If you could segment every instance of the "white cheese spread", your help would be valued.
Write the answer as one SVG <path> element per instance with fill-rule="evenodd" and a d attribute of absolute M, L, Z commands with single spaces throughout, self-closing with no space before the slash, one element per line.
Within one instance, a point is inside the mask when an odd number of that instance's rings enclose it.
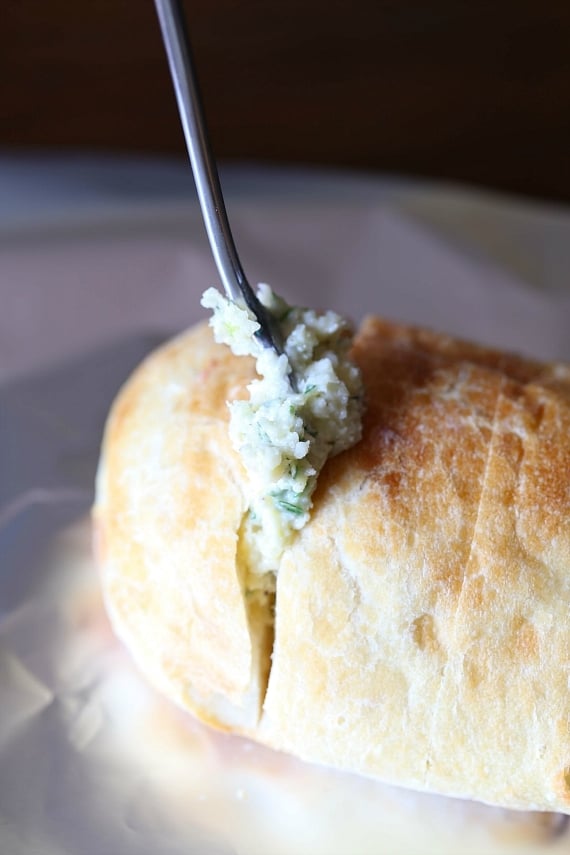
<path fill-rule="evenodd" d="M 318 474 L 328 458 L 354 445 L 361 437 L 362 385 L 359 368 L 347 358 L 352 338 L 348 322 L 333 311 L 318 313 L 314 310 L 290 306 L 263 283 L 258 289 L 258 298 L 275 320 L 284 342 L 282 355 L 262 345 L 255 335 L 260 326 L 245 304 L 230 301 L 211 287 L 202 296 L 202 306 L 214 310 L 210 322 L 217 342 L 227 344 L 236 355 L 250 355 L 255 358 L 258 377 L 248 387 L 250 400 L 230 402 L 230 440 L 241 456 L 249 476 L 249 510 L 243 532 L 250 554 L 250 565 L 260 574 L 276 571 L 283 551 L 308 520 Z M 289 377 L 291 369 L 296 379 L 296 390 L 292 389 Z"/>

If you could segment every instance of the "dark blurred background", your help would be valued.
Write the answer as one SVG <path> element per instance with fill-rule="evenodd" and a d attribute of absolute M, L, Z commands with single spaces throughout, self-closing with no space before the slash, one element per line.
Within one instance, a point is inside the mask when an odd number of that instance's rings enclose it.
<path fill-rule="evenodd" d="M 492 3 L 455 0 L 379 0 L 289 0 L 280 3 L 257 0 L 190 0 L 185 4 L 216 154 L 225 159 L 352 168 L 456 180 L 553 200 L 570 201 L 570 4 L 565 0 L 498 0 Z M 4 0 L 0 14 L 1 148 L 182 154 L 183 142 L 152 0 Z"/>

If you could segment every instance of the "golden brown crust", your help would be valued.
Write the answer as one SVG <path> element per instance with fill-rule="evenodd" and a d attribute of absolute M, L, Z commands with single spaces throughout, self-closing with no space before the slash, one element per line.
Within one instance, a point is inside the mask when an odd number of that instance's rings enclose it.
<path fill-rule="evenodd" d="M 368 402 L 362 442 L 328 463 L 320 477 L 311 519 L 283 560 L 277 579 L 275 639 L 265 700 L 266 628 L 249 611 L 234 553 L 244 506 L 241 465 L 227 441 L 225 398 L 241 394 L 254 369 L 248 360 L 234 358 L 212 343 L 208 330 L 201 326 L 160 351 L 141 368 L 117 402 L 107 430 L 95 515 L 102 532 L 103 585 L 115 624 L 143 667 L 166 693 L 195 713 L 308 759 L 410 786 L 515 807 L 570 812 L 570 631 L 570 371 L 567 366 L 545 365 L 423 331 L 368 318 L 355 341 L 354 354 L 363 371 Z"/>

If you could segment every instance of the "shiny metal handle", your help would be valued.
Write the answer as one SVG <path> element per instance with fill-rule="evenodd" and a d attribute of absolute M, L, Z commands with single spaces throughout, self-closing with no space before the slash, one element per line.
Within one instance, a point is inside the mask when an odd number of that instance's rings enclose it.
<path fill-rule="evenodd" d="M 154 0 L 165 46 L 187 147 L 191 163 L 202 213 L 212 252 L 225 290 L 230 299 L 235 300 L 242 297 L 261 325 L 258 337 L 265 346 L 271 346 L 281 353 L 281 345 L 267 313 L 255 295 L 246 278 L 236 250 L 228 220 L 217 169 L 209 141 L 194 64 L 182 6 L 180 0 Z"/>

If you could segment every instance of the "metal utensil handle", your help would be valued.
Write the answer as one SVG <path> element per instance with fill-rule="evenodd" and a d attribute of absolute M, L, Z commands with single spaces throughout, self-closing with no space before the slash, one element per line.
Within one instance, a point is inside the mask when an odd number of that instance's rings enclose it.
<path fill-rule="evenodd" d="M 224 287 L 229 298 L 235 300 L 241 296 L 260 322 L 264 321 L 266 313 L 253 292 L 246 278 L 236 250 L 228 220 L 217 169 L 211 150 L 182 6 L 180 0 L 154 0 L 165 46 L 183 128 L 204 221 L 214 258 Z M 265 343 L 275 347 L 276 343 L 269 330 L 269 340 Z M 264 329 L 260 338 L 266 338 Z"/>

